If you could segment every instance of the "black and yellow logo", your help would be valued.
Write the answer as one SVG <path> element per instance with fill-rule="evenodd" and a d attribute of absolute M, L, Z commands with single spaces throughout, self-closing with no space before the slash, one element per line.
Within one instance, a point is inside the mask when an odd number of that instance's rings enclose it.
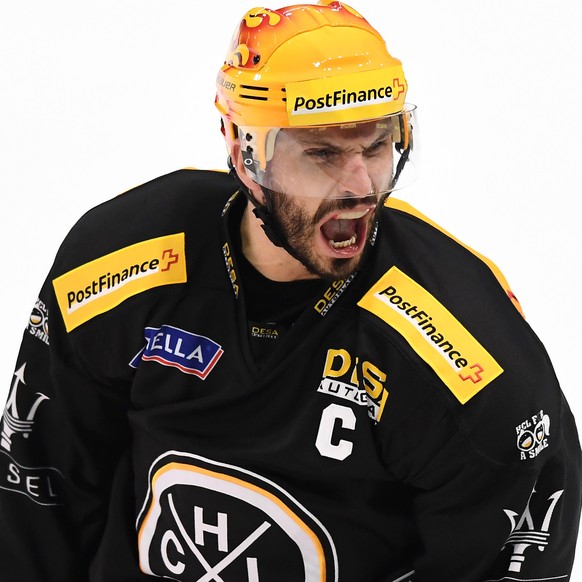
<path fill-rule="evenodd" d="M 130 297 L 157 286 L 186 282 L 185 238 L 183 232 L 141 242 L 121 249 L 85 264 L 55 279 L 53 283 L 57 299 L 67 330 L 70 331 L 98 315 L 108 311 Z"/>
<path fill-rule="evenodd" d="M 410 345 L 433 369 L 462 404 L 466 402 L 501 374 L 503 370 L 495 360 L 468 331 L 434 296 L 396 267 L 392 267 L 359 301 L 358 305 L 374 314 L 398 331 L 407 340 Z"/>

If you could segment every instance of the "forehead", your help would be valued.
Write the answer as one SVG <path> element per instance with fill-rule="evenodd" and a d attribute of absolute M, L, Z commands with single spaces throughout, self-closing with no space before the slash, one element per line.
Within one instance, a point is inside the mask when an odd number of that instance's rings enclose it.
<path fill-rule="evenodd" d="M 363 122 L 352 124 L 314 127 L 308 128 L 283 128 L 280 136 L 304 145 L 317 144 L 343 144 L 356 141 L 361 141 L 372 142 L 376 140 L 390 135 L 391 131 L 391 121 L 387 119 L 373 121 Z"/>

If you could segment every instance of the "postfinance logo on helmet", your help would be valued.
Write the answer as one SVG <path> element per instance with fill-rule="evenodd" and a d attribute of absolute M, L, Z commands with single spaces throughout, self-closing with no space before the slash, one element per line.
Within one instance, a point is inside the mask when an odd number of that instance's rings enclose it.
<path fill-rule="evenodd" d="M 286 85 L 287 101 L 287 110 L 289 117 L 289 124 L 293 126 L 301 126 L 317 124 L 341 123 L 381 117 L 390 112 L 394 113 L 402 109 L 401 95 L 405 93 L 406 85 L 400 64 L 384 70 L 374 70 L 304 82 L 290 83 Z"/>

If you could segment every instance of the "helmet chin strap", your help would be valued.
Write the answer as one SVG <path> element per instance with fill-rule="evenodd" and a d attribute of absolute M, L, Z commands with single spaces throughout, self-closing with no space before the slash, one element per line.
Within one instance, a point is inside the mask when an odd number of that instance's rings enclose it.
<path fill-rule="evenodd" d="M 396 170 L 393 177 L 391 187 L 390 193 L 392 192 L 398 180 L 403 169 L 409 158 L 411 149 L 409 145 L 406 149 L 397 148 L 400 154 L 400 158 L 397 164 Z"/>
<path fill-rule="evenodd" d="M 253 206 L 253 214 L 260 220 L 262 228 L 268 238 L 274 245 L 283 249 L 294 258 L 303 264 L 301 260 L 296 254 L 294 250 L 288 243 L 284 234 L 272 213 L 272 196 L 269 190 L 261 186 L 266 201 L 266 205 L 262 205 L 255 197 L 250 190 L 242 181 L 238 175 L 229 156 L 228 163 L 230 172 L 238 182 L 247 199 Z"/>

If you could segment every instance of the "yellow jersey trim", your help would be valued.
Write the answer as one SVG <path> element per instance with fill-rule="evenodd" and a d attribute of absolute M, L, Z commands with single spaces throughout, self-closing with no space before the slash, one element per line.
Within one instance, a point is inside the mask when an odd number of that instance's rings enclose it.
<path fill-rule="evenodd" d="M 511 300 L 514 306 L 525 319 L 525 315 L 517 298 L 511 289 L 508 282 L 502 272 L 496 264 L 488 258 L 464 243 L 426 216 L 407 203 L 398 199 L 389 197 L 385 202 L 384 206 L 390 208 L 402 211 L 416 217 L 429 224 L 462 246 L 481 260 L 488 266 L 502 287 L 505 292 Z"/>

